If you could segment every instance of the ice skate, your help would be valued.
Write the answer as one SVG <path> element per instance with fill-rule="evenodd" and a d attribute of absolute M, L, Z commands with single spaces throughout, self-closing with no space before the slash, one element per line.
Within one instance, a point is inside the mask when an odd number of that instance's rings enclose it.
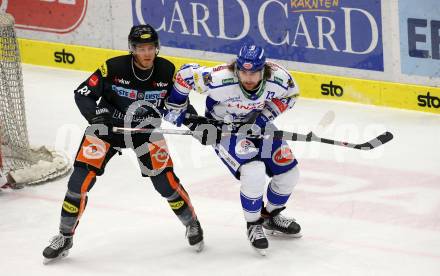
<path fill-rule="evenodd" d="M 202 251 L 204 247 L 203 235 L 203 231 L 201 227 L 200 222 L 196 219 L 186 226 L 186 236 L 188 240 L 190 245 L 198 252 Z"/>
<path fill-rule="evenodd" d="M 252 246 L 260 255 L 265 256 L 266 254 L 266 250 L 268 247 L 268 241 L 266 237 L 262 227 L 263 220 L 261 217 L 258 221 L 254 222 L 247 222 L 247 235 L 250 242 Z"/>
<path fill-rule="evenodd" d="M 70 237 L 61 234 L 54 236 L 50 241 L 50 245 L 45 248 L 43 252 L 44 259 L 43 264 L 47 264 L 65 257 L 68 255 L 69 251 L 73 244 L 73 239 L 70 235 Z"/>
<path fill-rule="evenodd" d="M 294 218 L 289 218 L 285 217 L 280 214 L 286 207 L 282 207 L 273 211 L 269 214 L 264 207 L 262 210 L 262 215 L 264 219 L 263 225 L 265 232 L 269 235 L 287 237 L 298 238 L 302 237 L 300 225 L 296 222 Z"/>

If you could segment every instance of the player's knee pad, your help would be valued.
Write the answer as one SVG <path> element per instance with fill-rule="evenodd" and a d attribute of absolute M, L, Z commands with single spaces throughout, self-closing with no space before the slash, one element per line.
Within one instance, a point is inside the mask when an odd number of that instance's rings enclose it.
<path fill-rule="evenodd" d="M 80 194 L 83 193 L 87 193 L 93 186 L 96 180 L 96 172 L 87 169 L 87 168 L 80 166 L 74 166 L 74 169 L 69 179 L 68 184 L 68 190 L 74 193 Z"/>

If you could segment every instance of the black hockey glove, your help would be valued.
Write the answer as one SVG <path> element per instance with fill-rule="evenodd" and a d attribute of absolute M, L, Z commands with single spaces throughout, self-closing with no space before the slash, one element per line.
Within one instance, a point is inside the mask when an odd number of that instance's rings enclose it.
<path fill-rule="evenodd" d="M 140 106 L 127 110 L 127 114 L 131 114 L 126 118 L 129 120 L 124 123 L 130 123 L 132 127 L 139 128 L 150 128 L 152 129 L 161 127 L 161 120 L 162 120 L 161 116 L 162 112 L 161 110 L 150 106 L 146 105 L 144 106 Z"/>
<path fill-rule="evenodd" d="M 206 145 L 213 145 L 219 143 L 221 138 L 222 129 L 223 123 L 219 121 L 201 116 L 198 116 L 196 111 L 190 104 L 184 123 L 193 133 L 193 137 L 197 139 L 201 144 Z"/>
<path fill-rule="evenodd" d="M 99 135 L 108 135 L 111 130 L 110 129 L 112 126 L 112 119 L 110 111 L 106 108 L 97 108 L 95 112 L 95 116 L 94 116 L 88 120 L 90 121 L 88 121 L 90 125 L 89 129 L 93 134 L 97 130 L 99 131 Z"/>
<path fill-rule="evenodd" d="M 213 125 L 209 124 L 200 124 L 195 127 L 193 131 L 193 135 L 192 136 L 198 140 L 202 145 L 214 145 L 220 142 L 221 138 L 222 130 L 217 127 Z"/>
<path fill-rule="evenodd" d="M 112 123 L 110 111 L 106 108 L 97 108 L 95 112 L 95 116 L 94 116 L 89 120 L 89 124 L 92 125 L 102 124 L 107 126 L 111 126 Z"/>

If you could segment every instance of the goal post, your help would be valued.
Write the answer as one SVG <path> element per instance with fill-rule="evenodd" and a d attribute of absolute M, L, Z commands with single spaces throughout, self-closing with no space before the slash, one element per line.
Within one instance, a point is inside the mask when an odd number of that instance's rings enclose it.
<path fill-rule="evenodd" d="M 25 105 L 20 55 L 14 25 L 14 20 L 12 16 L 6 13 L 0 12 L 0 146 L 0 169 L 4 175 L 9 175 L 17 184 L 34 184 L 41 183 L 66 174 L 70 169 L 70 163 L 65 154 L 56 151 L 44 146 L 38 147 L 30 147 L 26 122 Z"/>

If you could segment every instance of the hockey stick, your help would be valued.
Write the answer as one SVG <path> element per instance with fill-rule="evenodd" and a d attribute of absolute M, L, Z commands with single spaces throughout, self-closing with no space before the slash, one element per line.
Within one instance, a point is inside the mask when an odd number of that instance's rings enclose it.
<path fill-rule="evenodd" d="M 289 132 L 285 131 L 275 131 L 273 135 L 274 139 L 278 139 L 294 141 L 317 142 L 335 145 L 339 146 L 352 148 L 362 150 L 370 150 L 378 147 L 392 140 L 394 135 L 390 132 L 385 132 L 370 140 L 366 142 L 357 144 L 348 142 L 335 140 L 326 138 L 322 138 L 318 136 L 311 132 L 306 135 L 302 134 Z"/>
<path fill-rule="evenodd" d="M 273 134 L 263 135 L 253 135 L 245 134 L 247 138 L 265 139 L 269 139 L 295 141 L 314 142 L 318 142 L 340 146 L 363 150 L 370 150 L 375 148 L 392 140 L 394 135 L 390 132 L 385 132 L 374 138 L 364 143 L 356 144 L 343 141 L 339 141 L 331 139 L 323 138 L 319 137 L 312 132 L 310 132 L 307 134 L 302 134 L 290 132 L 279 130 L 273 132 Z M 186 118 L 185 123 L 207 124 L 218 125 L 219 121 L 201 116 L 190 114 L 186 114 Z M 332 116 L 335 114 L 326 114 L 324 118 L 329 120 L 333 120 Z M 225 133 L 226 136 L 232 133 Z"/>
<path fill-rule="evenodd" d="M 358 144 L 324 138 L 319 137 L 312 132 L 305 134 L 277 130 L 270 134 L 261 135 L 241 133 L 226 132 L 222 132 L 222 136 L 238 135 L 241 134 L 248 138 L 259 139 L 270 139 L 292 141 L 317 142 L 352 148 L 362 150 L 370 150 L 378 147 L 388 142 L 393 139 L 392 133 L 386 132 L 364 143 Z M 112 130 L 115 133 L 129 134 L 142 133 L 154 134 L 152 133 L 162 134 L 193 135 L 197 134 L 202 135 L 204 131 L 199 131 L 171 129 L 162 129 L 158 128 L 154 129 L 140 128 L 133 128 L 113 127 Z"/>

